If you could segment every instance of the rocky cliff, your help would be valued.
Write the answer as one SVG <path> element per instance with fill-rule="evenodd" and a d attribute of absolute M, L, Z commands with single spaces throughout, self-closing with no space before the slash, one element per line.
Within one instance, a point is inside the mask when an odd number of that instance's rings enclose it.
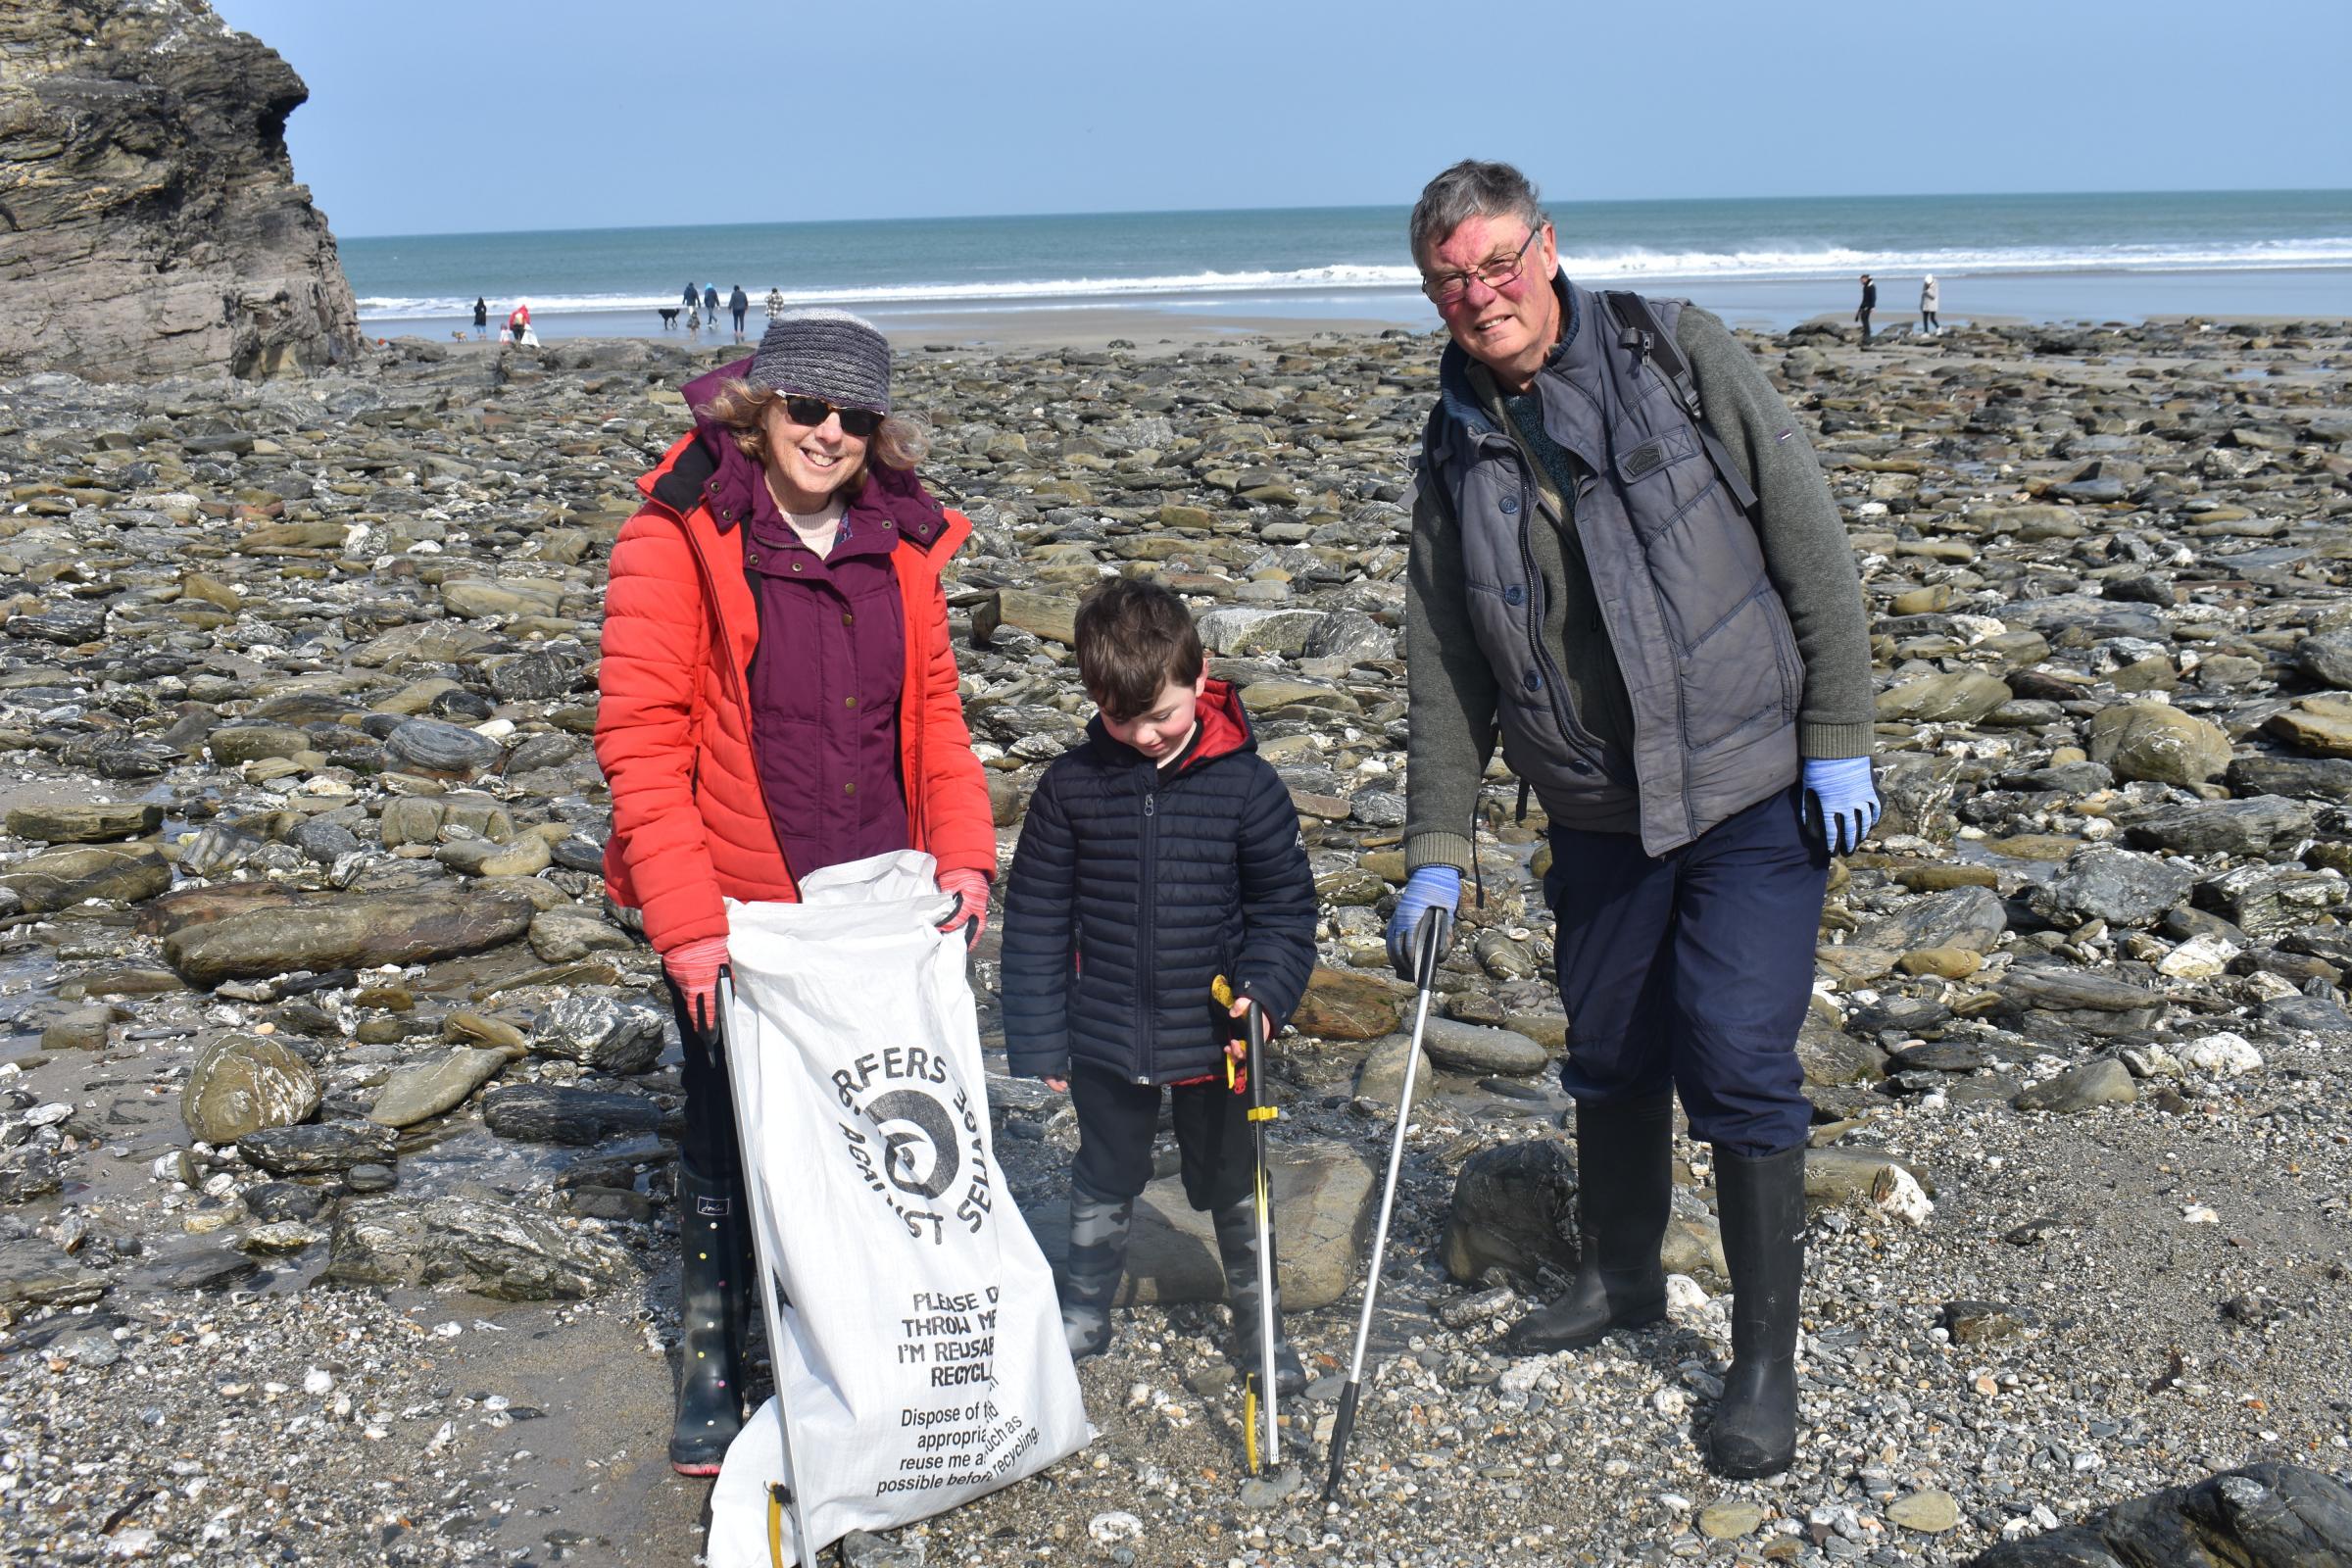
<path fill-rule="evenodd" d="M 202 0 L 10 0 L 0 8 L 0 376 L 53 368 L 108 380 L 220 369 L 251 376 L 324 365 L 357 350 L 356 308 L 325 220 L 294 176 L 283 134 L 288 115 L 309 96 L 296 72 L 262 42 L 227 27 Z"/>

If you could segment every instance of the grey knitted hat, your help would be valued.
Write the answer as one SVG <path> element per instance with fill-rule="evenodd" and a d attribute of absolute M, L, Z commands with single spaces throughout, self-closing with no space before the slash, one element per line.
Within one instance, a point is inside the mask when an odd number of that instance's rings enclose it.
<path fill-rule="evenodd" d="M 889 387 L 890 352 L 888 341 L 872 323 L 853 314 L 832 309 L 803 309 L 778 316 L 766 327 L 753 361 L 748 380 L 756 386 L 817 397 L 839 406 L 866 409 L 886 414 L 892 410 Z"/>

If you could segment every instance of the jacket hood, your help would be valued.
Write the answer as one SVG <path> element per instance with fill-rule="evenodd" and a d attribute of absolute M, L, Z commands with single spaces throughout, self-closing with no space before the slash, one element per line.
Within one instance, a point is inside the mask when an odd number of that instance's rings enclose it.
<path fill-rule="evenodd" d="M 1197 727 L 1191 740 L 1172 767 L 1181 773 L 1235 753 L 1255 751 L 1253 729 L 1237 689 L 1226 679 L 1208 677 L 1196 707 Z M 1107 756 L 1140 764 L 1149 761 L 1140 752 L 1110 736 L 1099 711 L 1087 724 L 1088 741 Z"/>
<path fill-rule="evenodd" d="M 748 357 L 698 376 L 681 387 L 681 394 L 695 420 L 695 432 L 716 461 L 734 448 L 725 427 L 705 415 L 703 410 L 716 395 L 722 383 L 730 379 L 747 379 L 754 362 Z"/>
<path fill-rule="evenodd" d="M 1470 381 L 1471 356 L 1450 339 L 1441 357 L 1438 416 L 1475 438 L 1498 431 Z M 1577 345 L 1583 323 L 1576 289 L 1563 272 L 1554 277 L 1553 286 L 1561 301 L 1564 325 L 1560 339 L 1546 358 L 1544 368 L 1549 370 L 1561 365 Z"/>
<path fill-rule="evenodd" d="M 635 481 L 640 493 L 683 516 L 708 502 L 712 522 L 722 535 L 749 516 L 760 469 L 734 443 L 727 428 L 700 413 L 725 379 L 747 377 L 753 361 L 744 359 L 693 379 L 680 390 L 695 418 L 695 429 L 675 443 L 658 464 Z M 859 494 L 851 504 L 848 516 L 856 522 L 889 522 L 901 538 L 930 553 L 951 554 L 969 536 L 969 525 L 949 514 L 913 472 L 870 462 Z"/>

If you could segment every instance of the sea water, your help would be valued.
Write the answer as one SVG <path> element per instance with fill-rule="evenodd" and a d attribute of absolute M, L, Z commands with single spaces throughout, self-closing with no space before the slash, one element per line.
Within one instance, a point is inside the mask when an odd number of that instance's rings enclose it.
<path fill-rule="evenodd" d="M 657 309 L 681 305 L 686 282 L 749 294 L 755 333 L 771 288 L 792 305 L 832 305 L 892 320 L 964 318 L 982 336 L 990 314 L 1109 308 L 1165 312 L 1173 318 L 1346 319 L 1436 326 L 1405 247 L 1405 207 L 1011 217 L 343 238 L 340 253 L 369 333 L 442 332 L 469 321 L 473 298 L 486 297 L 495 322 L 525 301 L 541 336 L 658 332 Z M 1944 318 L 2136 319 L 2155 315 L 2352 316 L 2352 191 L 1690 200 L 1551 204 L 1564 267 L 1578 281 L 1693 298 L 1738 321 L 1780 327 L 1817 315 L 1851 315 L 1862 270 L 1878 277 L 1882 326 L 1913 315 L 1923 273 L 1938 276 Z"/>

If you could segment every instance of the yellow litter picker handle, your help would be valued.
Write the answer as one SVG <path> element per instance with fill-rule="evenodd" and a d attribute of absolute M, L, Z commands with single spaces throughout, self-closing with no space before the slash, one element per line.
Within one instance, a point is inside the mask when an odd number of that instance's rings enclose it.
<path fill-rule="evenodd" d="M 1270 1049 L 1271 1021 L 1263 1007 L 1252 1002 L 1249 1004 L 1244 1018 L 1250 1102 L 1246 1117 L 1251 1122 L 1270 1122 L 1280 1117 L 1279 1107 L 1271 1102 L 1266 1078 L 1266 1056 Z M 1262 1194 L 1265 1176 L 1261 1157 L 1258 1178 Z"/>
<path fill-rule="evenodd" d="M 1212 977 L 1211 986 L 1212 997 L 1220 1008 L 1230 1010 L 1237 996 L 1226 976 L 1219 974 Z M 1229 1049 L 1223 1055 L 1226 1081 L 1229 1091 L 1240 1093 L 1240 1086 L 1237 1080 L 1237 1063 Z"/>
<path fill-rule="evenodd" d="M 1245 1026 L 1249 1043 L 1249 1069 L 1239 1068 L 1230 1050 L 1223 1055 L 1228 1089 L 1239 1094 L 1244 1086 L 1239 1072 L 1252 1069 L 1263 1074 L 1262 1056 L 1266 1049 L 1271 1024 L 1262 1007 L 1252 1003 Z M 1220 1007 L 1229 1011 L 1238 997 L 1227 978 L 1220 974 L 1213 977 L 1211 983 L 1212 996 Z M 1279 1118 L 1279 1107 L 1253 1101 L 1246 1118 L 1250 1121 L 1270 1121 Z"/>

